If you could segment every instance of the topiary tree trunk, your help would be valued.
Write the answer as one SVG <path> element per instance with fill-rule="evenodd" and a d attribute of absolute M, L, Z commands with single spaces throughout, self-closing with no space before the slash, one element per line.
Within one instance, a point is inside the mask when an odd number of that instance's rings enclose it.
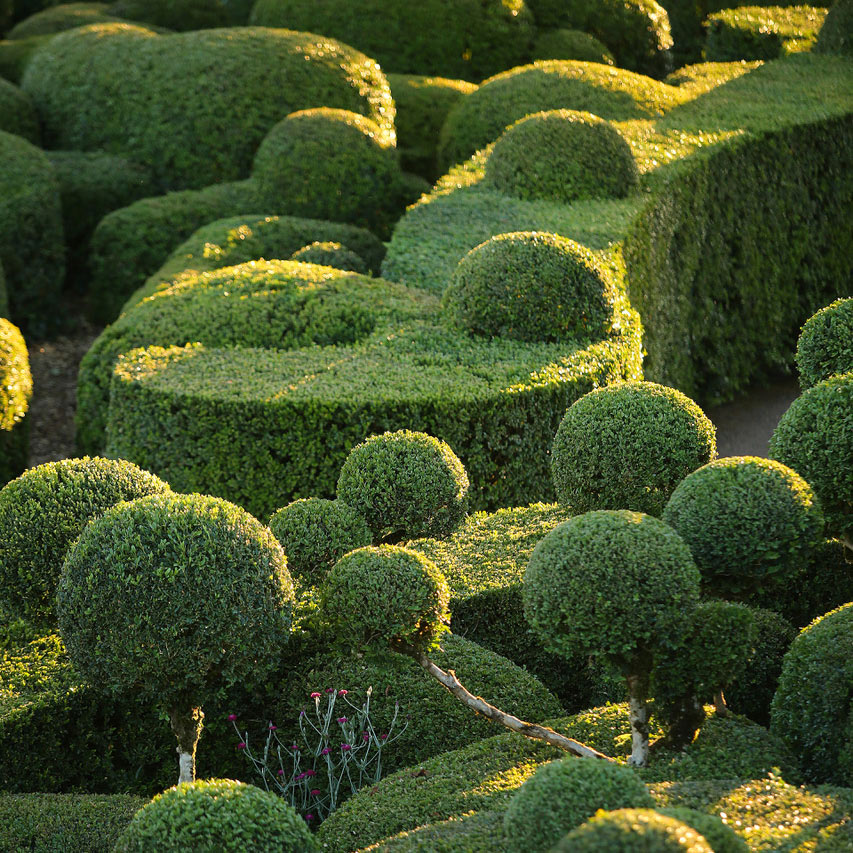
<path fill-rule="evenodd" d="M 189 710 L 174 708 L 169 711 L 171 727 L 178 741 L 177 751 L 179 758 L 179 771 L 178 784 L 185 782 L 192 783 L 195 779 L 197 746 L 203 726 L 204 713 L 200 707 L 194 707 Z"/>

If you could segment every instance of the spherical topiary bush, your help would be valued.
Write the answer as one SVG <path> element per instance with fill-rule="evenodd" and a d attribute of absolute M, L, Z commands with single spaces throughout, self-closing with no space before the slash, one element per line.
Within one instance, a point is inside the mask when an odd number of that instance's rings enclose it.
<path fill-rule="evenodd" d="M 613 275 L 589 249 L 556 234 L 541 232 L 515 232 L 495 236 L 471 250 L 459 262 L 443 298 L 443 305 L 450 322 L 475 334 L 497 337 L 509 337 L 526 341 L 597 340 L 606 335 L 614 323 L 618 291 Z"/>
<path fill-rule="evenodd" d="M 325 616 L 337 636 L 360 649 L 370 645 L 385 647 L 393 643 L 424 651 L 431 647 L 447 629 L 449 589 L 444 577 L 431 561 L 417 553 L 397 546 L 384 545 L 358 549 L 346 555 L 336 564 L 323 587 L 322 605 Z"/>
<path fill-rule="evenodd" d="M 258 149 L 254 160 L 253 175 L 258 183 L 260 205 L 277 210 L 286 210 L 289 214 L 351 223 L 368 228 L 386 236 L 396 215 L 401 212 L 402 175 L 395 148 L 384 139 L 377 125 L 363 115 L 339 109 L 317 108 L 292 113 L 272 128 Z"/>
<path fill-rule="evenodd" d="M 754 457 L 728 457 L 711 462 L 686 477 L 674 491 L 664 510 L 663 517 L 686 541 L 701 572 L 703 585 L 714 595 L 748 601 L 755 588 L 784 583 L 818 542 L 823 526 L 823 514 L 811 486 L 795 471 L 771 460 Z"/>
<path fill-rule="evenodd" d="M 697 404 L 675 389 L 648 382 L 628 382 L 597 389 L 581 397 L 570 406 L 557 431 L 552 449 L 551 470 L 558 500 L 578 512 L 594 509 L 629 509 L 659 516 L 676 486 L 687 475 L 714 458 L 716 454 L 715 427 Z"/>
<path fill-rule="evenodd" d="M 515 793 L 505 814 L 503 823 L 509 853 L 547 853 L 561 837 L 593 816 L 599 809 L 652 808 L 654 803 L 648 790 L 634 770 L 622 765 L 586 759 L 565 758 L 543 765 Z"/>
<path fill-rule="evenodd" d="M 450 534 L 466 514 L 469 482 L 464 466 L 447 443 L 424 433 L 401 430 L 372 436 L 353 448 L 342 467 L 337 485 L 337 498 L 350 506 L 365 519 L 376 541 L 397 541 L 427 536 L 440 538 Z"/>
<path fill-rule="evenodd" d="M 657 813 L 674 819 L 691 828 L 704 837 L 715 853 L 748 853 L 749 848 L 745 841 L 729 826 L 723 823 L 719 817 L 695 809 L 682 807 L 656 808 Z"/>
<path fill-rule="evenodd" d="M 675 818 L 664 815 L 650 809 L 623 809 L 611 812 L 600 811 L 588 821 L 565 836 L 553 849 L 552 853 L 633 853 L 715 853 L 706 840 L 699 832 Z"/>
<path fill-rule="evenodd" d="M 639 172 L 629 145 L 622 136 L 609 122 L 590 113 L 571 110 L 552 110 L 532 114 L 511 125 L 496 142 L 485 166 L 485 182 L 510 195 L 523 199 L 548 199 L 565 202 L 602 198 L 623 198 L 639 186 Z"/>
<path fill-rule="evenodd" d="M 40 131 L 38 118 L 28 97 L 17 87 L 17 86 L 0 76 L 0 130 L 21 136 L 38 146 L 40 140 Z"/>
<path fill-rule="evenodd" d="M 344 270 L 367 274 L 368 270 L 366 264 L 357 254 L 338 242 L 326 241 L 316 241 L 299 249 L 291 255 L 291 260 L 328 266 Z"/>
<path fill-rule="evenodd" d="M 114 853 L 171 853 L 178 850 L 191 850 L 195 853 L 267 853 L 274 850 L 278 853 L 312 853 L 319 849 L 304 819 L 281 798 L 272 793 L 241 782 L 225 779 L 211 779 L 178 785 L 160 794 L 135 814 L 131 822 L 115 844 Z"/>
<path fill-rule="evenodd" d="M 785 656 L 778 687 L 771 706 L 771 732 L 781 738 L 800 760 L 804 772 L 809 780 L 847 786 L 853 785 L 853 601 L 821 617 L 800 632 Z"/>
<path fill-rule="evenodd" d="M 612 54 L 604 44 L 588 33 L 574 29 L 554 29 L 542 32 L 537 38 L 533 47 L 532 56 L 533 60 L 570 60 L 601 63 L 613 66 L 615 62 Z"/>
<path fill-rule="evenodd" d="M 340 500 L 332 501 L 315 498 L 295 500 L 274 514 L 269 523 L 269 527 L 281 544 L 287 556 L 289 570 L 312 583 L 317 583 L 347 552 L 371 544 L 372 537 L 365 521 L 357 512 Z"/>
<path fill-rule="evenodd" d="M 118 17 L 179 31 L 187 31 L 218 27 L 226 27 L 231 23 L 223 0 L 116 0 L 109 8 L 109 13 Z"/>
<path fill-rule="evenodd" d="M 827 531 L 845 540 L 848 548 L 853 547 L 853 468 L 849 461 L 853 458 L 853 371 L 820 382 L 796 398 L 780 420 L 770 440 L 770 456 L 795 470 L 807 480 L 819 498 L 825 515 Z"/>
<path fill-rule="evenodd" d="M 853 297 L 837 300 L 813 315 L 804 325 L 798 340 L 796 358 L 801 387 L 805 390 L 834 375 L 853 372 Z"/>
<path fill-rule="evenodd" d="M 26 418 L 32 393 L 32 379 L 26 343 L 19 329 L 9 321 L 0 317 L 0 489 L 8 481 L 20 474 L 26 468 L 29 446 L 29 423 Z M 0 543 L 0 567 L 2 563 L 3 547 Z M 0 283 L 2 283 L 2 270 L 0 270 Z M 0 591 L 0 601 L 4 598 Z"/>
<path fill-rule="evenodd" d="M 0 490 L 0 596 L 15 611 L 32 621 L 49 625 L 54 621 L 54 598 L 63 562 L 68 550 L 89 522 L 120 502 L 171 491 L 168 484 L 152 474 L 127 461 L 84 457 L 43 464 L 27 471 Z"/>

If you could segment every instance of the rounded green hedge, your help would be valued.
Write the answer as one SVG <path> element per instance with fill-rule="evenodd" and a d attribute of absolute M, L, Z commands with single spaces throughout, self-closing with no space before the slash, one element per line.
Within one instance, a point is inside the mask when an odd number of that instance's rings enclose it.
<path fill-rule="evenodd" d="M 426 0 L 422 2 L 401 4 L 398 0 L 362 0 L 355 6 L 347 0 L 258 0 L 252 8 L 250 24 L 271 27 L 283 27 L 327 34 L 355 47 L 376 59 L 385 71 L 408 74 L 433 74 L 476 81 L 516 65 L 524 59 L 535 30 L 531 14 L 523 0 Z"/>
<path fill-rule="evenodd" d="M 76 669 L 104 692 L 118 694 L 134 691 L 168 710 L 198 707 L 212 689 L 241 682 L 250 675 L 256 680 L 271 667 L 289 633 L 294 592 L 284 553 L 270 531 L 245 511 L 221 499 L 198 495 L 159 494 L 117 505 L 87 526 L 65 559 L 57 592 L 57 612 L 61 633 Z"/>
<path fill-rule="evenodd" d="M 570 60 L 599 63 L 613 66 L 615 63 L 613 55 L 605 45 L 589 33 L 575 29 L 558 28 L 541 32 L 537 37 L 532 50 L 532 59 L 537 60 Z"/>
<path fill-rule="evenodd" d="M 348 552 L 371 544 L 372 537 L 366 522 L 356 511 L 340 500 L 331 501 L 317 498 L 295 500 L 276 512 L 269 521 L 269 527 L 284 549 L 291 573 L 301 577 L 313 584 L 320 583 L 336 563 Z"/>
<path fill-rule="evenodd" d="M 853 372 L 853 298 L 841 298 L 815 313 L 803 326 L 797 344 L 796 358 L 801 387 L 805 390 L 834 375 Z"/>
<path fill-rule="evenodd" d="M 578 515 L 549 532 L 534 549 L 525 574 L 523 595 L 525 616 L 535 632 L 558 654 L 582 653 L 605 657 L 624 668 L 657 648 L 673 644 L 680 638 L 683 624 L 699 601 L 699 575 L 686 544 L 675 531 L 658 519 L 638 512 L 601 510 Z"/>
<path fill-rule="evenodd" d="M 610 812 L 600 811 L 588 821 L 565 836 L 553 849 L 553 853 L 627 853 L 715 853 L 701 834 L 676 818 L 667 816 L 650 809 L 624 809 Z"/>
<path fill-rule="evenodd" d="M 336 489 L 338 499 L 349 505 L 365 519 L 376 541 L 396 541 L 424 536 L 446 536 L 454 530 L 465 516 L 468 506 L 468 476 L 462 463 L 447 443 L 425 433 L 405 430 L 370 436 L 351 450 L 341 469 Z"/>
<path fill-rule="evenodd" d="M 157 477 L 126 461 L 85 457 L 43 464 L 30 469 L 0 490 L 0 595 L 17 612 L 36 623 L 55 624 L 54 599 L 64 560 L 70 548 L 89 523 L 120 502 L 169 492 L 169 486 Z"/>
<path fill-rule="evenodd" d="M 607 121 L 589 113 L 567 110 L 553 110 L 531 114 L 511 125 L 496 142 L 485 164 L 485 182 L 505 194 L 527 200 L 540 199 L 568 202 L 604 198 L 623 198 L 639 186 L 639 173 L 630 147 L 620 133 Z"/>
<path fill-rule="evenodd" d="M 16 86 L 0 76 L 0 130 L 20 136 L 38 146 L 41 135 L 37 116 L 29 98 Z"/>
<path fill-rule="evenodd" d="M 800 632 L 784 659 L 778 687 L 771 708 L 770 730 L 785 742 L 797 756 L 808 779 L 813 781 L 853 786 L 853 689 L 853 601 L 821 617 Z"/>
<path fill-rule="evenodd" d="M 41 36 L 50 36 L 68 30 L 89 25 L 118 22 L 119 18 L 112 14 L 107 3 L 95 2 L 81 2 L 55 4 L 23 19 L 10 30 L 5 38 L 16 41 Z"/>
<path fill-rule="evenodd" d="M 28 353 L 24 338 L 19 329 L 9 321 L 0 317 L 0 489 L 11 479 L 18 476 L 26 467 L 29 448 L 29 423 L 26 418 L 33 389 Z M 4 547 L 0 545 L 0 556 Z M 6 597 L 0 594 L 0 599 Z"/>
<path fill-rule="evenodd" d="M 703 586 L 717 596 L 749 601 L 755 589 L 786 584 L 820 540 L 824 514 L 812 488 L 796 471 L 772 460 L 755 457 L 728 457 L 711 462 L 686 477 L 673 492 L 663 512 L 663 519 L 677 531 L 688 545 L 701 572 Z"/>
<path fill-rule="evenodd" d="M 322 589 L 322 616 L 331 625 L 333 635 L 359 649 L 374 647 L 385 648 L 392 643 L 400 643 L 422 651 L 432 648 L 448 627 L 449 619 L 448 612 L 449 590 L 446 580 L 437 568 L 421 554 L 398 546 L 384 545 L 361 548 L 346 555 L 334 566 Z"/>
<path fill-rule="evenodd" d="M 837 0 L 831 5 L 818 36 L 815 50 L 820 53 L 851 55 L 853 51 L 853 39 L 850 34 L 853 29 L 853 2 L 849 0 Z"/>
<path fill-rule="evenodd" d="M 578 512 L 594 509 L 629 509 L 659 516 L 676 486 L 687 475 L 714 458 L 716 454 L 715 427 L 696 403 L 676 389 L 648 382 L 629 382 L 591 391 L 570 406 L 556 432 L 551 457 L 551 469 L 558 500 Z"/>
<path fill-rule="evenodd" d="M 387 237 L 394 219 L 402 212 L 404 196 L 402 174 L 395 149 L 374 121 L 355 112 L 322 107 L 292 113 L 273 127 L 262 142 L 255 156 L 252 174 L 258 185 L 259 206 L 264 209 L 282 209 L 293 215 L 349 222 L 372 230 Z"/>
<path fill-rule="evenodd" d="M 30 59 L 21 84 L 42 117 L 45 142 L 51 148 L 100 151 L 125 156 L 150 169 L 157 185 L 163 189 L 197 188 L 247 177 L 258 145 L 281 117 L 298 110 L 320 106 L 356 111 L 375 121 L 381 141 L 394 144 L 394 107 L 387 81 L 375 61 L 347 46 L 312 34 L 262 28 L 227 28 L 159 36 L 149 29 L 129 24 L 105 24 L 73 30 L 56 36 Z M 123 68 L 120 79 L 114 74 L 117 67 Z"/>
<path fill-rule="evenodd" d="M 709 814 L 696 808 L 678 807 L 654 809 L 660 814 L 674 819 L 691 828 L 704 837 L 715 853 L 747 853 L 750 849 L 746 843 L 728 824 L 723 822 L 716 814 Z"/>
<path fill-rule="evenodd" d="M 618 286 L 612 271 L 592 252 L 579 244 L 558 235 L 544 232 L 515 232 L 495 236 L 470 251 L 460 261 L 444 294 L 443 305 L 446 314 L 452 323 L 477 335 L 526 341 L 591 341 L 607 334 L 617 322 Z"/>
<path fill-rule="evenodd" d="M 355 253 L 339 242 L 325 241 L 316 241 L 299 249 L 290 256 L 291 260 L 333 267 L 341 270 L 357 272 L 363 274 L 367 274 L 368 270 L 363 260 Z"/>
<path fill-rule="evenodd" d="M 117 0 L 108 7 L 110 15 L 134 21 L 178 31 L 186 31 L 228 26 L 230 22 L 228 12 L 223 0 Z"/>
<path fill-rule="evenodd" d="M 129 825 L 116 842 L 114 853 L 170 853 L 177 850 L 192 850 L 201 853 L 268 853 L 273 850 L 283 853 L 313 853 L 320 849 L 303 818 L 278 795 L 244 783 L 226 779 L 209 779 L 175 786 L 160 794 L 136 813 Z"/>
<path fill-rule="evenodd" d="M 508 853 L 548 853 L 564 834 L 576 828 L 601 809 L 653 808 L 654 802 L 648 790 L 634 770 L 625 766 L 594 760 L 569 757 L 543 765 L 515 792 L 505 813 L 503 822 Z"/>

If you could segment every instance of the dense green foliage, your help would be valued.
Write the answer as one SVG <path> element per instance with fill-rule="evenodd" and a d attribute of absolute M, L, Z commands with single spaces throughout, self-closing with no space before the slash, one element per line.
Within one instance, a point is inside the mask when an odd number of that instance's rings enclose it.
<path fill-rule="evenodd" d="M 853 535 L 853 468 L 849 463 L 853 452 L 853 373 L 847 373 L 824 380 L 806 391 L 792 403 L 780 420 L 770 440 L 770 456 L 798 471 L 809 482 L 822 505 L 828 532 L 850 540 Z"/>
<path fill-rule="evenodd" d="M 239 850 L 248 853 L 267 853 L 273 849 L 282 853 L 313 853 L 320 850 L 303 818 L 279 796 L 250 785 L 227 779 L 211 779 L 175 786 L 158 795 L 138 812 L 118 840 L 114 849 L 115 853 L 166 853 L 181 849 L 210 853 Z"/>
<path fill-rule="evenodd" d="M 23 19 L 10 30 L 5 38 L 12 40 L 22 40 L 40 36 L 50 36 L 71 29 L 91 25 L 117 22 L 119 17 L 111 13 L 107 3 L 97 2 L 80 2 L 78 3 L 64 3 L 53 5 Z"/>
<path fill-rule="evenodd" d="M 0 40 L 0 76 L 15 84 L 19 84 L 30 57 L 36 49 L 49 40 L 53 36 L 48 35 L 16 40 Z"/>
<path fill-rule="evenodd" d="M 717 815 L 712 815 L 694 808 L 676 807 L 674 808 L 656 808 L 658 813 L 676 820 L 690 827 L 704 837 L 715 853 L 748 853 L 749 849 L 746 842 L 727 824 L 722 821 Z"/>
<path fill-rule="evenodd" d="M 83 457 L 44 464 L 30 469 L 0 490 L 0 597 L 16 612 L 37 623 L 55 624 L 54 599 L 64 559 L 69 549 L 90 522 L 120 502 L 168 492 L 170 488 L 162 480 L 130 463 L 120 460 Z"/>
<path fill-rule="evenodd" d="M 578 512 L 594 509 L 626 509 L 660 515 L 673 490 L 685 476 L 716 456 L 715 428 L 701 409 L 691 400 L 675 389 L 646 382 L 631 382 L 594 390 L 576 401 L 569 408 L 556 433 L 551 456 L 551 469 L 558 500 Z"/>
<path fill-rule="evenodd" d="M 801 387 L 805 390 L 834 375 L 853 372 L 853 298 L 841 298 L 815 313 L 804 325 L 798 339 L 796 358 Z"/>
<path fill-rule="evenodd" d="M 471 250 L 459 263 L 444 294 L 442 307 L 453 324 L 477 335 L 526 341 L 593 341 L 609 333 L 619 322 L 618 315 L 624 308 L 617 279 L 612 270 L 590 251 L 575 242 L 547 232 L 518 232 L 498 235 Z"/>
<path fill-rule="evenodd" d="M 271 532 L 245 511 L 222 500 L 196 495 L 166 495 L 143 498 L 114 507 L 87 527 L 66 558 L 57 593 L 57 610 L 61 632 L 77 670 L 104 692 L 120 693 L 132 690 L 170 711 L 199 707 L 208 692 L 222 684 L 234 684 L 252 673 L 254 679 L 274 664 L 274 654 L 288 636 L 294 594 L 283 551 Z"/>
<path fill-rule="evenodd" d="M 346 0 L 256 0 L 249 22 L 254 25 L 289 28 L 326 34 L 352 45 L 377 60 L 385 71 L 406 74 L 431 74 L 477 81 L 517 64 L 524 59 L 534 30 L 532 17 L 523 0 L 426 0 L 422 2 L 401 4 L 395 0 L 361 0 L 356 7 Z"/>
<path fill-rule="evenodd" d="M 276 512 L 269 521 L 269 527 L 282 546 L 287 557 L 289 571 L 294 575 L 312 584 L 319 584 L 334 565 L 348 552 L 371 544 L 372 537 L 365 521 L 356 511 L 341 500 L 331 501 L 317 498 L 295 500 Z"/>
<path fill-rule="evenodd" d="M 0 317 L 0 489 L 10 480 L 19 475 L 26 467 L 29 448 L 29 422 L 27 418 L 33 385 L 26 343 L 19 329 L 9 321 Z M 4 549 L 0 545 L 0 555 Z M 0 599 L 5 597 L 0 592 Z"/>
<path fill-rule="evenodd" d="M 815 50 L 822 53 L 850 55 L 853 51 L 853 39 L 851 39 L 851 23 L 853 23 L 853 4 L 848 0 L 835 0 L 828 12 L 824 24 L 819 33 Z"/>
<path fill-rule="evenodd" d="M 777 691 L 771 709 L 771 731 L 786 742 L 799 759 L 808 779 L 853 787 L 853 732 L 851 728 L 853 668 L 853 603 L 849 603 L 821 617 L 800 632 L 785 657 Z"/>
<path fill-rule="evenodd" d="M 547 853 L 562 836 L 583 823 L 599 809 L 611 809 L 652 807 L 654 802 L 648 790 L 634 770 L 621 765 L 591 760 L 578 760 L 573 756 L 541 766 L 515 793 L 504 815 L 504 828 L 507 842 L 506 846 L 510 853 Z"/>
<path fill-rule="evenodd" d="M 612 54 L 605 45 L 589 33 L 575 29 L 558 28 L 541 32 L 537 37 L 532 50 L 532 59 L 537 60 L 571 60 L 614 65 L 615 61 Z"/>
<path fill-rule="evenodd" d="M 15 85 L 0 77 L 0 130 L 21 136 L 38 146 L 40 140 L 40 128 L 35 111 L 28 97 Z"/>
<path fill-rule="evenodd" d="M 185 31 L 228 26 L 229 19 L 224 0 L 117 0 L 109 6 L 109 14 L 122 18 L 179 31 Z"/>
<path fill-rule="evenodd" d="M 820 539 L 823 527 L 823 512 L 811 486 L 794 470 L 771 460 L 754 457 L 729 457 L 711 462 L 686 477 L 674 491 L 663 512 L 663 519 L 677 531 L 688 545 L 701 572 L 703 587 L 715 595 L 749 602 L 755 590 L 789 584 Z"/>
<path fill-rule="evenodd" d="M 367 274 L 368 270 L 363 260 L 354 252 L 339 242 L 323 241 L 325 242 L 315 241 L 294 252 L 290 259 L 306 263 L 328 266 L 343 270 Z"/>

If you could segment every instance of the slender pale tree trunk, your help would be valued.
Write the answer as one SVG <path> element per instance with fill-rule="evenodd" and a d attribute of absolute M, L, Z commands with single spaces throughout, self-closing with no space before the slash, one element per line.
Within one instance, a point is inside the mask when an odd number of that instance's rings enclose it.
<path fill-rule="evenodd" d="M 724 695 L 723 690 L 721 688 L 715 692 L 714 699 L 714 703 L 716 714 L 720 716 L 731 716 L 731 712 L 728 708 Z"/>
<path fill-rule="evenodd" d="M 178 741 L 177 751 L 179 758 L 179 774 L 178 783 L 195 781 L 195 765 L 197 744 L 202 730 L 204 715 L 200 707 L 188 709 L 171 709 L 170 714 L 171 727 Z"/>
<path fill-rule="evenodd" d="M 633 673 L 626 676 L 629 695 L 629 715 L 632 737 L 632 751 L 628 763 L 635 766 L 646 766 L 649 754 L 649 720 L 648 697 L 649 686 L 647 674 L 641 674 Z"/>

